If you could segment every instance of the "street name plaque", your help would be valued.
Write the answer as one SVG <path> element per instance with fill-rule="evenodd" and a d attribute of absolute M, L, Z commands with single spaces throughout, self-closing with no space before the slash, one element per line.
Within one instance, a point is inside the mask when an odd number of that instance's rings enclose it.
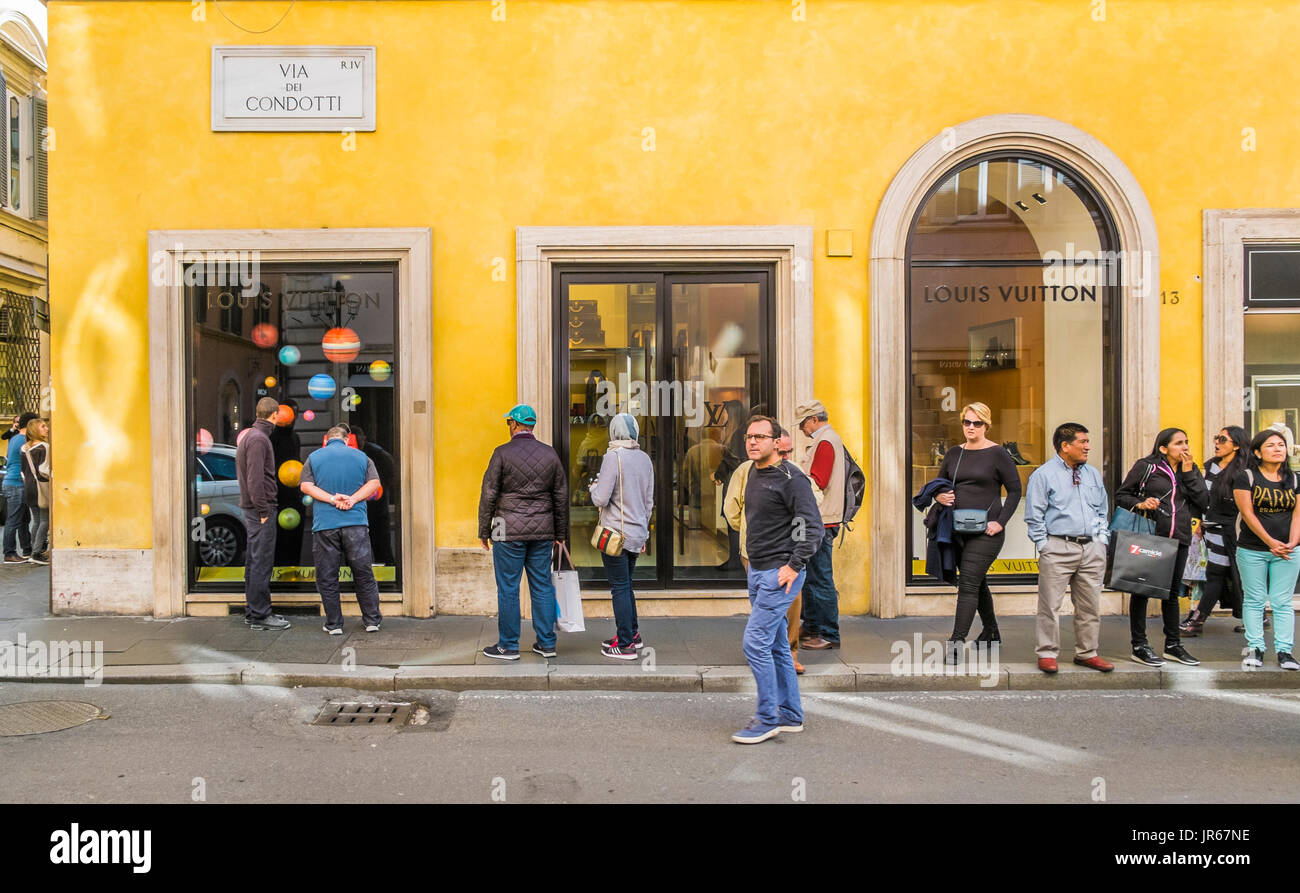
<path fill-rule="evenodd" d="M 375 88 L 375 46 L 227 46 L 212 48 L 211 128 L 215 131 L 307 132 L 314 131 L 374 131 L 376 119 Z"/>

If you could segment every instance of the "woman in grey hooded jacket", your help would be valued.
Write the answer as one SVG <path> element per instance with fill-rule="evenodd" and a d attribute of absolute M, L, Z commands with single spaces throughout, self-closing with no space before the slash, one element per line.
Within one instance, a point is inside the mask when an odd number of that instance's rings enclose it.
<path fill-rule="evenodd" d="M 653 506 L 653 468 L 650 458 L 638 445 L 639 428 L 634 416 L 620 412 L 611 419 L 609 426 L 609 448 L 603 459 L 598 477 L 590 492 L 592 503 L 601 508 L 600 525 L 623 534 L 623 550 L 617 557 L 602 553 L 602 559 L 610 585 L 617 631 L 615 637 L 602 643 L 602 654 L 615 659 L 634 660 L 641 645 L 632 581 L 632 577 L 638 555 L 645 551 L 649 536 L 649 524 Z"/>

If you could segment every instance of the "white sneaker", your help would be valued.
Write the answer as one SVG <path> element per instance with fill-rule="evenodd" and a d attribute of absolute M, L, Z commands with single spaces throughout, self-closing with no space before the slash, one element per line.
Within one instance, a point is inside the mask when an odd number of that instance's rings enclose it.
<path fill-rule="evenodd" d="M 365 632 L 370 633 L 378 632 L 380 629 L 380 624 L 369 624 L 365 626 Z"/>
<path fill-rule="evenodd" d="M 344 632 L 342 628 L 331 628 L 323 625 L 322 630 L 326 633 L 332 636 L 342 636 Z"/>
<path fill-rule="evenodd" d="M 1264 652 L 1260 649 L 1249 649 L 1242 662 L 1243 667 L 1263 667 L 1263 662 Z"/>

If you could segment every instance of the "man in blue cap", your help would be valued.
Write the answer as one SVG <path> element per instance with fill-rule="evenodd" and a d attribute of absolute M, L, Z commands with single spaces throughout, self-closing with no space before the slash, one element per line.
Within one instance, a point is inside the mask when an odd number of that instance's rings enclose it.
<path fill-rule="evenodd" d="M 511 441 L 495 448 L 483 479 L 479 508 L 478 534 L 484 550 L 491 550 L 498 593 L 498 642 L 483 649 L 485 657 L 518 661 L 520 627 L 519 584 L 523 572 L 527 571 L 536 640 L 531 650 L 546 658 L 555 657 L 556 597 L 550 574 L 553 546 L 563 541 L 568 531 L 568 492 L 564 469 L 554 449 L 533 437 L 537 416 L 531 406 L 520 404 L 505 415 Z"/>

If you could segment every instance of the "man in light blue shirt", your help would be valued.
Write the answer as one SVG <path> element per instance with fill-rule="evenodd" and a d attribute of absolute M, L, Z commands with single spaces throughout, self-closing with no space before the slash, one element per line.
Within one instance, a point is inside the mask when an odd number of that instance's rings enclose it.
<path fill-rule="evenodd" d="M 18 417 L 17 424 L 10 430 L 6 455 L 6 464 L 2 486 L 7 512 L 3 536 L 4 564 L 26 563 L 32 549 L 31 534 L 29 526 L 30 514 L 25 502 L 22 472 L 22 448 L 26 440 L 24 431 L 28 422 L 37 417 L 36 413 L 27 412 Z"/>
<path fill-rule="evenodd" d="M 1039 555 L 1039 589 L 1036 632 L 1039 669 L 1048 674 L 1057 673 L 1060 647 L 1059 610 L 1067 587 L 1073 603 L 1076 641 L 1074 663 L 1108 673 L 1114 665 L 1098 656 L 1101 590 L 1107 561 L 1107 497 L 1100 473 L 1086 462 L 1091 447 L 1087 429 L 1079 423 L 1066 423 L 1057 427 L 1052 438 L 1057 455 L 1034 471 L 1029 478 L 1025 503 L 1025 523 Z"/>

